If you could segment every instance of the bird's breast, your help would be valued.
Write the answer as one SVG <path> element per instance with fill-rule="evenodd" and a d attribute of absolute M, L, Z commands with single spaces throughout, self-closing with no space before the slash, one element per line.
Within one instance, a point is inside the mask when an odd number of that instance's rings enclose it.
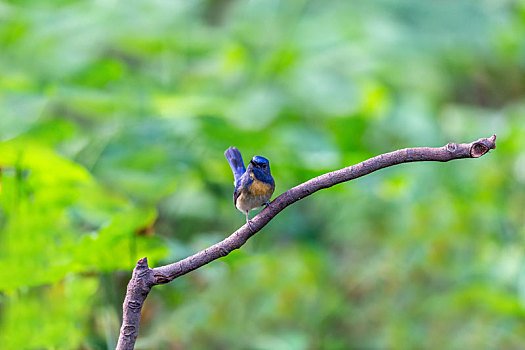
<path fill-rule="evenodd" d="M 271 185 L 254 178 L 252 183 L 250 186 L 249 191 L 252 195 L 257 196 L 265 196 L 269 194 L 271 195 L 273 192 L 273 188 Z"/>
<path fill-rule="evenodd" d="M 236 202 L 236 206 L 240 211 L 244 212 L 263 206 L 271 197 L 274 191 L 274 187 L 273 184 L 268 184 L 262 181 L 257 179 L 250 174 L 253 180 L 251 184 L 242 191 L 237 198 Z"/>

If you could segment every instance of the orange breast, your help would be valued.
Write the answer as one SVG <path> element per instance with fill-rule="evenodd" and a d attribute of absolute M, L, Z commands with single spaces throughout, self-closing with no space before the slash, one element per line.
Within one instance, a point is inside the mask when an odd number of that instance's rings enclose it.
<path fill-rule="evenodd" d="M 270 194 L 271 190 L 272 190 L 270 185 L 256 179 L 255 178 L 252 184 L 251 183 L 250 190 L 251 194 L 258 196 L 261 196 Z"/>

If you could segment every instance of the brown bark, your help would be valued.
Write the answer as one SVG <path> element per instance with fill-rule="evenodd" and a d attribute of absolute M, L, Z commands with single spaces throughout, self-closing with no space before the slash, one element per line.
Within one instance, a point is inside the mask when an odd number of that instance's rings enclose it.
<path fill-rule="evenodd" d="M 321 175 L 290 189 L 279 196 L 251 220 L 251 225 L 246 224 L 223 240 L 189 257 L 174 263 L 152 269 L 148 267 L 146 258 L 142 258 L 138 262 L 128 286 L 123 308 L 123 321 L 118 342 L 117 349 L 133 349 L 140 325 L 140 310 L 152 286 L 167 283 L 178 277 L 183 275 L 228 254 L 232 251 L 239 248 L 252 236 L 259 231 L 282 210 L 297 201 L 319 190 L 366 175 L 380 169 L 402 163 L 421 161 L 439 161 L 444 162 L 456 159 L 481 157 L 491 149 L 495 149 L 496 134 L 489 138 L 482 138 L 469 144 L 461 144 L 451 143 L 439 148 L 422 147 L 418 148 L 406 148 L 377 156 L 352 166 Z"/>

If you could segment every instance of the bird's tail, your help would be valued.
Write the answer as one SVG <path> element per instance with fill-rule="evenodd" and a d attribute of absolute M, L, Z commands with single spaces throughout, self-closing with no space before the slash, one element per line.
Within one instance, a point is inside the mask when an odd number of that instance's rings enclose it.
<path fill-rule="evenodd" d="M 229 147 L 225 152 L 225 156 L 232 170 L 234 177 L 234 184 L 236 184 L 240 177 L 244 174 L 246 170 L 240 151 L 235 147 Z"/>

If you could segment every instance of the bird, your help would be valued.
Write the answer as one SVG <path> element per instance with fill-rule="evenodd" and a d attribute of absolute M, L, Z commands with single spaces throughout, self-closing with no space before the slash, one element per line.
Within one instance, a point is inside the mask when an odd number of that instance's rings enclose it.
<path fill-rule="evenodd" d="M 254 156 L 250 161 L 246 169 L 240 151 L 235 147 L 229 147 L 225 152 L 225 156 L 232 170 L 234 177 L 234 185 L 233 202 L 237 209 L 246 215 L 246 221 L 249 226 L 250 224 L 248 212 L 251 210 L 256 209 L 269 204 L 269 201 L 275 189 L 275 182 L 270 171 L 269 160 L 261 156 Z"/>

